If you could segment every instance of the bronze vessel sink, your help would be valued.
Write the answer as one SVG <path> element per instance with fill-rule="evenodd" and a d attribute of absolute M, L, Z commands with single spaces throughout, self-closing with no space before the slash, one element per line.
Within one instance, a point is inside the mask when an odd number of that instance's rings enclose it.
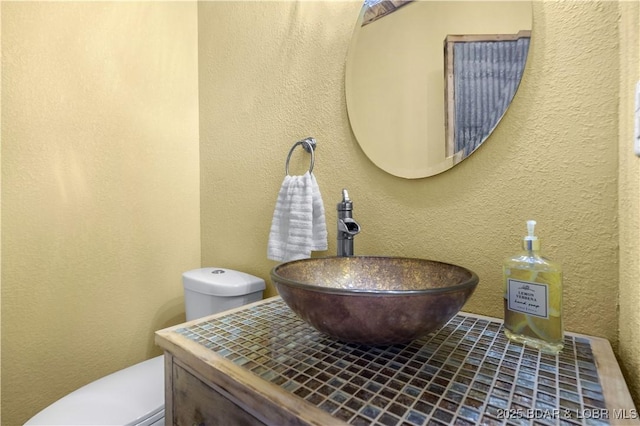
<path fill-rule="evenodd" d="M 457 265 L 421 259 L 394 257 L 355 256 L 304 259 L 280 264 L 271 270 L 271 277 L 284 301 L 297 315 L 316 329 L 340 341 L 370 345 L 384 345 L 406 343 L 423 336 L 441 327 L 457 314 L 476 288 L 480 278 L 473 272 Z"/>

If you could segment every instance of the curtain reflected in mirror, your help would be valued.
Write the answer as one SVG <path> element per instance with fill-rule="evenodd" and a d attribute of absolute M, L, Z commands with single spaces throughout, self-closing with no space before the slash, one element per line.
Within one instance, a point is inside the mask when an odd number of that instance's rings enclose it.
<path fill-rule="evenodd" d="M 517 0 L 488 1 L 478 0 L 446 1 L 366 0 L 357 21 L 346 62 L 345 85 L 348 115 L 355 138 L 365 154 L 376 166 L 393 175 L 412 179 L 432 176 L 450 169 L 479 148 L 496 127 L 513 99 L 524 72 L 532 23 L 532 2 Z"/>
<path fill-rule="evenodd" d="M 365 0 L 363 7 L 363 17 L 361 26 L 364 26 L 391 13 L 392 13 L 400 7 L 413 1 L 414 0 Z"/>

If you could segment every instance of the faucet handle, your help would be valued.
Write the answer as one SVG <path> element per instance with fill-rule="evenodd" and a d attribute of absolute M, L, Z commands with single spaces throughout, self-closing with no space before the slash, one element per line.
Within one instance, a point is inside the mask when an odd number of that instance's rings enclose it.
<path fill-rule="evenodd" d="M 346 189 L 342 189 L 342 201 L 337 204 L 337 208 L 338 212 L 349 212 L 353 209 L 353 205 L 352 202 L 349 197 L 348 193 Z"/>

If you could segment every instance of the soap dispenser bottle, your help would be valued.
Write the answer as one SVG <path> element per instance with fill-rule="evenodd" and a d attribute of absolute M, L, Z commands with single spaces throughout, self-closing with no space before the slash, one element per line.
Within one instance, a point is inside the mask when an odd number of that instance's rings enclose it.
<path fill-rule="evenodd" d="M 503 269 L 504 281 L 504 332 L 509 339 L 539 349 L 543 352 L 554 354 L 559 353 L 563 347 L 562 302 L 562 273 L 559 265 L 542 256 L 540 252 L 540 242 L 535 234 L 536 221 L 528 220 L 527 225 L 528 235 L 524 237 L 523 246 L 524 250 L 516 255 L 504 261 Z"/>

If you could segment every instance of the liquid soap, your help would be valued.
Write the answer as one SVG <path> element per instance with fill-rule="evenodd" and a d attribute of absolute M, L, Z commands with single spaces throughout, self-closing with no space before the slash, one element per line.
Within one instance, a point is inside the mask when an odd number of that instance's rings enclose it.
<path fill-rule="evenodd" d="M 528 235 L 524 237 L 523 246 L 523 251 L 504 261 L 503 269 L 504 281 L 504 330 L 506 335 L 510 340 L 537 348 L 546 353 L 557 354 L 563 349 L 562 299 L 562 273 L 560 265 L 542 256 L 540 252 L 540 242 L 534 234 L 536 222 L 531 220 L 527 222 Z"/>

